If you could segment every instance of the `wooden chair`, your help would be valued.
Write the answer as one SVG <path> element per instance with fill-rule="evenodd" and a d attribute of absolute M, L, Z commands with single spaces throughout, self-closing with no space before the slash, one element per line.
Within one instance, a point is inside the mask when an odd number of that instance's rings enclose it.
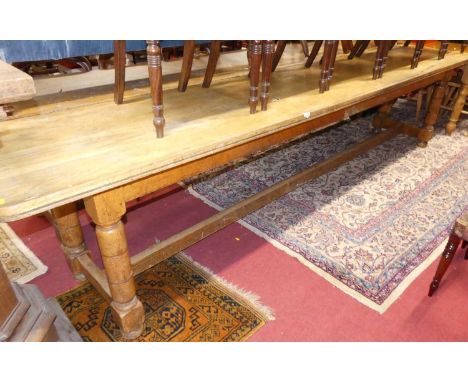
<path fill-rule="evenodd" d="M 324 46 L 324 51 L 323 56 L 320 62 L 321 64 L 321 73 L 319 83 L 319 92 L 322 93 L 329 90 L 330 82 L 333 76 L 334 66 L 338 50 L 339 40 L 326 40 Z M 316 40 L 309 55 L 305 64 L 305 67 L 309 68 L 313 63 L 319 52 L 324 40 Z M 276 68 L 284 51 L 287 42 L 283 40 L 279 40 L 276 49 L 273 59 L 272 70 L 273 72 Z M 345 41 L 343 49 L 349 49 L 349 41 Z"/>
<path fill-rule="evenodd" d="M 425 44 L 425 40 L 418 40 L 415 44 L 415 49 L 411 62 L 411 69 L 413 69 L 417 67 Z M 440 46 L 438 54 L 438 58 L 439 60 L 444 58 L 447 51 L 448 45 L 448 41 L 446 40 L 441 40 L 440 42 Z M 408 46 L 410 42 L 410 41 L 406 40 L 404 46 Z"/>
<path fill-rule="evenodd" d="M 250 70 L 250 90 L 249 105 L 251 114 L 256 112 L 259 97 L 258 92 L 260 77 L 260 69 L 262 66 L 262 75 L 261 92 L 260 97 L 262 110 L 266 110 L 269 96 L 272 58 L 274 51 L 274 45 L 273 40 L 254 40 L 249 42 Z M 162 138 L 164 134 L 165 119 L 164 114 L 162 83 L 161 48 L 159 40 L 147 40 L 147 53 L 149 77 L 153 109 L 153 123 L 156 130 L 156 134 L 158 138 Z M 212 41 L 209 60 L 203 83 L 203 87 L 209 87 L 211 83 L 215 70 L 220 51 L 220 41 Z M 184 58 L 182 66 L 183 70 L 179 84 L 179 90 L 183 91 L 186 87 L 187 74 L 183 73 L 190 73 L 191 63 L 190 61 L 191 49 L 190 45 Z M 119 82 L 124 81 L 120 70 L 118 79 L 116 70 L 116 86 Z M 122 52 L 121 47 L 116 47 L 116 51 Z M 116 90 L 116 97 L 121 94 Z M 116 103 L 121 99 L 117 98 Z"/>
<path fill-rule="evenodd" d="M 250 70 L 249 74 L 250 80 L 250 95 L 249 99 L 250 113 L 255 114 L 259 98 L 261 102 L 261 110 L 266 111 L 269 97 L 270 81 L 272 69 L 273 57 L 275 49 L 273 40 L 252 40 L 248 42 L 248 51 L 247 53 Z M 211 46 L 211 50 L 208 64 L 203 83 L 203 87 L 208 88 L 211 84 L 215 71 L 219 55 L 221 45 L 221 41 L 214 41 Z M 260 79 L 260 68 L 262 75 L 260 97 L 258 94 Z"/>
<path fill-rule="evenodd" d="M 274 72 L 283 54 L 288 41 L 289 40 L 278 40 L 276 45 L 275 52 L 273 57 L 272 70 Z M 309 51 L 308 44 L 307 40 L 300 40 L 304 55 L 307 58 L 309 55 Z"/>
<path fill-rule="evenodd" d="M 126 44 L 125 40 L 116 40 L 114 43 L 114 57 L 115 77 L 114 100 L 116 104 L 121 104 L 123 101 L 123 97 L 125 89 L 125 74 L 126 52 Z M 187 40 L 183 42 L 183 55 L 181 71 L 179 79 L 178 90 L 181 92 L 185 92 L 190 78 L 192 65 L 197 41 L 193 40 Z M 220 46 L 219 41 L 212 41 L 211 44 L 209 64 L 211 60 L 212 53 L 219 56 L 219 52 Z"/>
<path fill-rule="evenodd" d="M 461 247 L 465 249 L 465 260 L 468 260 L 468 212 L 465 212 L 462 216 L 457 219 L 453 228 L 450 234 L 448 242 L 443 252 L 437 269 L 434 277 L 430 285 L 428 296 L 432 296 L 438 288 L 441 281 L 453 258 L 461 242 Z"/>
<path fill-rule="evenodd" d="M 307 60 L 306 59 L 305 68 L 310 68 L 318 54 L 323 43 L 324 45 L 324 49 L 322 58 L 320 62 L 321 66 L 321 71 L 319 83 L 319 92 L 322 93 L 328 90 L 333 76 L 334 68 L 335 63 L 338 50 L 339 40 L 316 40 L 314 44 Z"/>

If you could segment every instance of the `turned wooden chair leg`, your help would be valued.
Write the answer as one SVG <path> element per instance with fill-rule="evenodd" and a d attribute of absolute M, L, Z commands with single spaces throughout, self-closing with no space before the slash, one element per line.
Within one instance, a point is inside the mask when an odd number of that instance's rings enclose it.
<path fill-rule="evenodd" d="M 384 45 L 383 50 L 383 54 L 381 64 L 378 73 L 378 78 L 382 78 L 384 70 L 386 66 L 389 52 L 391 48 L 393 41 L 388 40 L 384 40 L 383 43 Z"/>
<path fill-rule="evenodd" d="M 272 71 L 273 73 L 276 69 L 283 54 L 284 50 L 286 46 L 287 41 L 285 40 L 278 40 L 277 43 L 275 51 L 273 56 L 272 67 Z"/>
<path fill-rule="evenodd" d="M 318 54 L 323 42 L 323 40 L 316 40 L 315 42 L 314 40 L 314 44 L 307 60 L 306 61 L 305 66 L 306 68 L 310 68 Z"/>
<path fill-rule="evenodd" d="M 448 73 L 443 80 L 436 83 L 433 92 L 427 113 L 424 122 L 424 127 L 421 129 L 419 129 L 418 138 L 420 142 L 419 147 L 426 147 L 428 142 L 433 136 L 434 126 L 437 120 L 446 86 L 451 77 L 451 73 Z"/>
<path fill-rule="evenodd" d="M 163 108 L 162 74 L 161 57 L 161 49 L 158 40 L 147 40 L 147 55 L 150 86 L 153 108 L 153 123 L 156 130 L 157 138 L 162 138 L 164 135 L 164 128 L 165 122 Z"/>
<path fill-rule="evenodd" d="M 220 55 L 221 49 L 221 40 L 212 40 L 210 47 L 210 52 L 207 67 L 205 73 L 204 80 L 202 86 L 205 88 L 209 88 L 211 84 L 216 68 L 217 63 Z"/>
<path fill-rule="evenodd" d="M 144 307 L 136 295 L 134 276 L 129 257 L 126 237 L 123 224 L 121 220 L 126 211 L 125 202 L 119 189 L 110 191 L 84 199 L 86 210 L 96 225 L 96 235 L 106 274 L 112 299 L 110 305 L 114 319 L 120 327 L 123 337 L 127 339 L 135 339 L 140 335 L 143 329 L 144 318 Z"/>
<path fill-rule="evenodd" d="M 333 40 L 332 45 L 330 61 L 328 72 L 328 77 L 326 87 L 326 91 L 330 90 L 329 89 L 330 83 L 333 77 L 334 70 L 334 66 L 336 61 L 337 51 L 338 53 L 339 40 Z"/>
<path fill-rule="evenodd" d="M 332 40 L 326 40 L 324 44 L 324 51 L 323 55 L 322 60 L 321 74 L 319 82 L 319 93 L 322 93 L 326 91 L 327 87 L 331 58 L 331 54 L 333 49 L 333 45 L 334 41 Z"/>
<path fill-rule="evenodd" d="M 256 113 L 256 109 L 258 102 L 258 88 L 259 82 L 261 61 L 262 55 L 262 44 L 261 40 L 251 40 L 249 46 L 251 60 L 250 75 L 250 99 L 249 97 L 250 113 L 252 114 Z"/>
<path fill-rule="evenodd" d="M 440 47 L 438 55 L 438 59 L 440 60 L 444 58 L 448 48 L 448 42 L 447 40 L 444 40 L 440 41 Z"/>
<path fill-rule="evenodd" d="M 353 45 L 352 40 L 341 40 L 341 44 L 343 52 L 343 53 L 347 54 L 350 53 L 353 47 Z"/>
<path fill-rule="evenodd" d="M 455 130 L 460 117 L 460 115 L 464 107 L 466 100 L 468 96 L 468 66 L 465 66 L 463 74 L 461 81 L 461 85 L 458 96 L 455 102 L 448 122 L 445 128 L 446 134 L 449 135 Z"/>
<path fill-rule="evenodd" d="M 114 68 L 115 72 L 114 95 L 114 102 L 117 104 L 122 104 L 124 95 L 125 87 L 125 75 L 126 53 L 126 40 L 114 40 Z"/>
<path fill-rule="evenodd" d="M 184 43 L 184 47 L 182 64 L 180 77 L 179 79 L 178 90 L 181 92 L 185 92 L 190 78 L 193 60 L 195 49 L 195 40 L 186 40 Z"/>
<path fill-rule="evenodd" d="M 83 256 L 88 256 L 89 253 L 85 243 L 81 225 L 79 219 L 77 207 L 75 202 L 63 206 L 52 209 L 50 214 L 55 230 L 68 264 L 75 278 L 80 281 L 84 281 L 85 277 L 81 270 L 78 259 Z"/>
<path fill-rule="evenodd" d="M 446 271 L 450 264 L 459 245 L 462 239 L 452 231 L 450 235 L 449 240 L 444 250 L 434 277 L 431 283 L 428 295 L 432 296 L 438 288 L 441 281 Z"/>
<path fill-rule="evenodd" d="M 405 47 L 408 47 L 410 45 L 411 41 L 412 40 L 406 40 L 404 44 Z"/>
<path fill-rule="evenodd" d="M 385 41 L 381 40 L 376 42 L 378 46 L 374 62 L 373 71 L 373 80 L 376 80 L 378 77 L 383 58 L 384 42 Z"/>
<path fill-rule="evenodd" d="M 354 58 L 359 50 L 361 45 L 364 42 L 361 40 L 357 40 L 354 44 L 348 56 L 348 60 L 349 58 L 350 60 Z"/>
<path fill-rule="evenodd" d="M 358 52 L 356 54 L 357 57 L 361 57 L 365 50 L 366 50 L 370 43 L 370 40 L 364 40 L 360 46 Z"/>
<path fill-rule="evenodd" d="M 308 45 L 307 40 L 300 40 L 300 41 L 303 51 L 305 57 L 308 57 L 309 53 Z"/>
<path fill-rule="evenodd" d="M 423 41 L 417 41 L 416 44 L 414 53 L 412 58 L 411 65 L 411 69 L 415 69 L 418 65 L 422 51 L 424 47 L 425 43 L 424 39 Z"/>
<path fill-rule="evenodd" d="M 261 101 L 261 111 L 267 111 L 267 106 L 269 95 L 270 81 L 272 69 L 272 63 L 274 51 L 274 40 L 265 40 L 263 43 L 262 73 L 262 88 L 260 97 Z"/>

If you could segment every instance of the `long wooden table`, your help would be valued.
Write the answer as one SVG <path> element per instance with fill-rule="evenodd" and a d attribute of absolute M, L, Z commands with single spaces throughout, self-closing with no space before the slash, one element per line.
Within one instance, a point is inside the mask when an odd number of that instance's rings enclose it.
<path fill-rule="evenodd" d="M 272 77 L 271 98 L 278 100 L 270 104 L 269 110 L 250 115 L 247 108 L 246 90 L 249 86 L 245 67 L 215 77 L 211 89 L 204 89 L 196 78 L 185 94 L 177 93 L 175 81 L 166 82 L 164 91 L 166 126 L 164 139 L 155 139 L 148 87 L 127 91 L 125 104 L 117 106 L 113 102 L 111 89 L 105 88 L 36 99 L 16 106 L 16 119 L 0 123 L 0 221 L 12 221 L 51 210 L 62 246 L 75 276 L 80 279 L 87 278 L 109 302 L 116 320 L 127 338 L 135 338 L 141 333 L 144 316 L 143 306 L 135 294 L 134 274 L 141 272 L 246 215 L 305 182 L 329 171 L 373 147 L 401 133 L 418 138 L 423 146 L 431 139 L 445 85 L 453 70 L 468 65 L 468 54 L 450 53 L 442 60 L 437 60 L 437 50 L 425 50 L 417 69 L 409 69 L 413 50 L 402 46 L 391 51 L 384 78 L 375 81 L 371 79 L 375 52 L 368 51 L 359 59 L 348 61 L 344 55 L 337 58 L 331 91 L 320 95 L 317 88 L 320 71 L 318 67 L 305 69 L 301 63 L 279 67 Z M 126 211 L 127 202 L 192 176 L 328 126 L 374 106 L 381 106 L 373 124 L 384 130 L 369 139 L 175 235 L 129 258 L 122 217 Z M 393 103 L 398 97 L 435 83 L 436 87 L 423 129 L 396 122 L 387 116 Z M 89 257 L 79 222 L 75 202 L 83 198 L 86 210 L 96 224 L 96 234 L 105 269 L 99 269 Z"/>

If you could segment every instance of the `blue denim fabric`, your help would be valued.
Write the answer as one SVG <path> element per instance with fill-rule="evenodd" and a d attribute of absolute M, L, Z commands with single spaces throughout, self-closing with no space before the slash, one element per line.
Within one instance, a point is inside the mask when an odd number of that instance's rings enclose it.
<path fill-rule="evenodd" d="M 55 60 L 72 57 L 100 54 L 113 53 L 114 49 L 112 40 L 0 40 L 0 59 L 9 63 L 14 62 L 49 60 Z M 146 40 L 126 40 L 126 50 L 131 51 L 146 50 Z M 184 40 L 160 40 L 161 47 L 176 47 L 183 46 Z M 205 43 L 210 41 L 201 40 L 196 43 Z"/>

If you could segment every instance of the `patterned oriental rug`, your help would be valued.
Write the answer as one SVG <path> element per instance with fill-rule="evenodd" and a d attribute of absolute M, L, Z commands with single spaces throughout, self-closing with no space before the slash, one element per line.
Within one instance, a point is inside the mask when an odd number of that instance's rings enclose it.
<path fill-rule="evenodd" d="M 19 283 L 25 283 L 46 272 L 48 268 L 40 261 L 13 231 L 7 223 L 0 223 L 0 261 L 6 272 L 9 279 Z"/>
<path fill-rule="evenodd" d="M 269 320 L 275 319 L 270 310 L 259 303 L 256 296 L 241 290 L 226 282 L 184 255 L 179 254 L 154 266 L 136 277 L 137 294 L 144 306 L 146 319 L 143 334 L 134 341 L 149 342 L 177 342 L 184 341 L 197 342 L 244 341 L 263 326 Z M 114 321 L 108 304 L 88 282 L 56 298 L 84 341 L 125 341 Z"/>
<path fill-rule="evenodd" d="M 371 308 L 383 313 L 424 269 L 441 253 L 452 224 L 468 206 L 468 139 L 458 130 L 449 138 L 440 130 L 425 149 L 418 147 L 415 139 L 400 135 L 333 171 L 309 182 L 243 219 L 240 223 L 295 258 L 345 292 Z M 237 165 L 230 170 L 197 180 L 191 185 L 190 192 L 218 210 L 224 209 L 365 139 L 371 135 L 370 123 L 372 116 L 350 121 L 320 132 L 249 162 Z M 398 101 L 392 114 L 393 118 L 412 123 L 415 107 L 406 101 Z M 466 119 L 460 123 L 468 126 Z"/>

